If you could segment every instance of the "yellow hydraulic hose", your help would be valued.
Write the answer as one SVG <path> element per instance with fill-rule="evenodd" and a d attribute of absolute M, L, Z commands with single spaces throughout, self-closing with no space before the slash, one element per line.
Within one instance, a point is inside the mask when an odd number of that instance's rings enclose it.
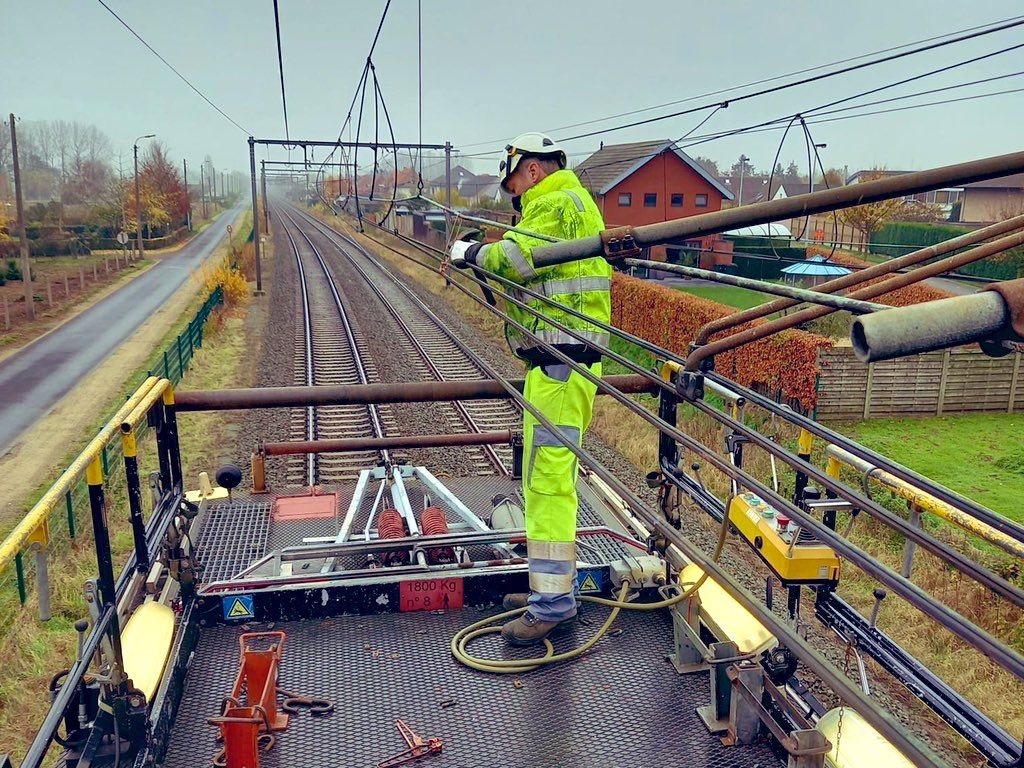
<path fill-rule="evenodd" d="M 631 583 L 623 581 L 617 599 L 613 600 L 590 596 L 580 596 L 579 600 L 613 608 L 607 618 L 595 634 L 579 647 L 556 655 L 550 639 L 544 638 L 545 654 L 539 657 L 519 660 L 507 660 L 491 659 L 473 656 L 466 649 L 470 641 L 485 635 L 500 632 L 500 627 L 490 625 L 508 620 L 525 612 L 527 608 L 514 609 L 482 620 L 463 628 L 452 637 L 450 647 L 453 657 L 464 665 L 480 671 L 501 674 L 520 674 L 535 670 L 545 665 L 572 660 L 584 654 L 600 641 L 609 630 L 622 609 L 644 611 L 651 611 L 671 607 L 687 599 L 699 589 L 708 577 L 705 571 L 695 582 L 689 585 L 679 594 L 670 598 L 650 603 L 630 603 L 625 600 Z M 728 507 L 727 503 L 713 557 L 717 562 L 724 548 L 729 526 Z"/>

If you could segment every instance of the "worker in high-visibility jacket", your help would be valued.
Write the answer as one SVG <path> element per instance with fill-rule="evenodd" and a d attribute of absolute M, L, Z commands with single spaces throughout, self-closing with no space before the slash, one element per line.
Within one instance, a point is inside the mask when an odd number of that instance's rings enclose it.
<path fill-rule="evenodd" d="M 610 286 L 612 270 L 604 258 L 596 257 L 550 267 L 534 268 L 532 248 L 550 242 L 521 232 L 533 232 L 566 240 L 596 235 L 604 229 L 604 221 L 593 199 L 566 164 L 566 154 L 550 137 L 532 132 L 519 135 L 506 148 L 501 184 L 523 216 L 516 232 L 506 232 L 502 240 L 488 244 L 455 241 L 449 254 L 452 265 L 462 268 L 472 265 L 499 275 L 544 295 L 548 302 L 521 293 L 516 297 L 536 311 L 532 314 L 508 302 L 506 310 L 510 318 L 531 330 L 526 334 L 509 324 L 505 334 L 515 354 L 527 364 L 524 398 L 551 422 L 563 438 L 578 446 L 591 420 L 596 386 L 538 344 L 548 343 L 599 377 L 601 373 L 601 350 L 609 344 L 608 332 L 561 309 L 564 305 L 608 325 L 611 313 Z M 525 614 L 503 626 L 501 635 L 512 645 L 540 644 L 553 630 L 569 627 L 577 612 L 575 585 L 578 460 L 575 455 L 528 411 L 524 411 L 524 452 L 523 485 L 528 545 L 530 593 L 506 595 L 505 608 L 527 607 Z M 552 325 L 552 319 L 577 333 L 580 339 Z"/>

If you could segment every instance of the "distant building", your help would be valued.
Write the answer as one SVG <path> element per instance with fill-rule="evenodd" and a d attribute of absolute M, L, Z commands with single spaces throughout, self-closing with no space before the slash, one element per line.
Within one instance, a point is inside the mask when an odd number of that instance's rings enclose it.
<path fill-rule="evenodd" d="M 964 191 L 962 187 L 948 187 L 904 196 L 904 200 L 909 201 L 914 200 L 924 203 L 940 206 L 942 215 L 949 217 L 955 205 L 960 199 Z M 861 169 L 848 177 L 846 183 L 851 184 L 903 175 L 912 172 L 904 170 L 879 170 Z M 968 221 L 961 214 L 960 221 Z"/>
<path fill-rule="evenodd" d="M 975 223 L 992 223 L 1024 212 L 1024 172 L 1009 176 L 967 184 L 963 187 L 959 221 Z"/>
<path fill-rule="evenodd" d="M 605 146 L 574 168 L 582 183 L 593 193 L 607 225 L 641 225 L 721 210 L 722 200 L 733 200 L 733 193 L 670 140 L 662 140 Z"/>
<path fill-rule="evenodd" d="M 591 191 L 608 226 L 643 225 L 721 210 L 723 200 L 733 200 L 733 193 L 669 139 L 604 146 L 573 169 L 584 185 Z M 708 269 L 718 263 L 731 263 L 731 254 L 716 246 L 723 241 L 716 236 L 701 239 L 688 244 L 690 252 L 698 251 L 701 255 L 701 265 Z M 655 247 L 650 249 L 650 257 L 657 260 L 682 261 L 686 258 L 681 252 L 688 249 Z"/>

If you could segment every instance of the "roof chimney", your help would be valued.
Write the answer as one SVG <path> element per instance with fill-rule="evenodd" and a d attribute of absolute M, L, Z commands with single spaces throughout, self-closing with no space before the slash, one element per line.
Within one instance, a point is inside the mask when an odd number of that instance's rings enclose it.
<path fill-rule="evenodd" d="M 603 150 L 604 144 L 603 140 L 601 140 L 599 149 L 602 150 Z"/>

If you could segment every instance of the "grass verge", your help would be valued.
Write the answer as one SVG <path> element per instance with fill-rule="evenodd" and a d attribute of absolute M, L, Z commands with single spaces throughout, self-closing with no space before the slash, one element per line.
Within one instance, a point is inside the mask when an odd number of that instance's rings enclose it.
<path fill-rule="evenodd" d="M 735 286 L 706 286 L 702 285 L 693 287 L 683 286 L 672 286 L 680 291 L 703 298 L 728 306 L 740 309 L 745 309 L 763 304 L 777 298 L 771 295 Z"/>

